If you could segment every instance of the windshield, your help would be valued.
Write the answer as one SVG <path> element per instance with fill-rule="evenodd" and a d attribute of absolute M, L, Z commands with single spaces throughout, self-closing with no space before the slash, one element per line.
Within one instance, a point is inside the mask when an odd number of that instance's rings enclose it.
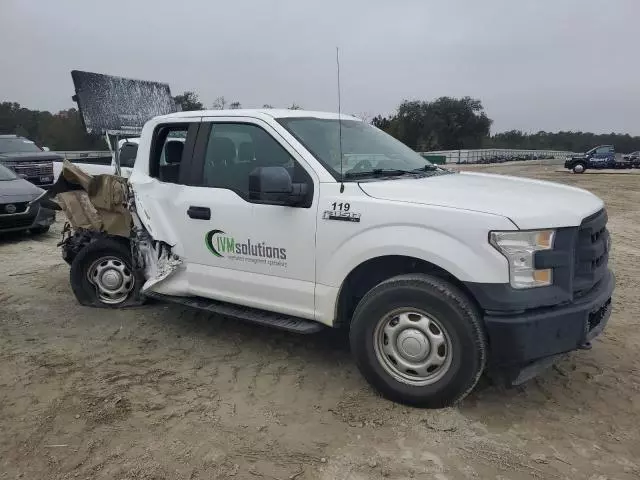
<path fill-rule="evenodd" d="M 31 141 L 27 139 L 19 137 L 12 138 L 0 138 L 0 153 L 20 153 L 41 152 L 42 150 Z"/>
<path fill-rule="evenodd" d="M 407 173 L 435 169 L 433 165 L 420 155 L 386 133 L 364 122 L 355 120 L 343 120 L 341 124 L 344 179 L 360 178 L 388 173 Z M 341 179 L 340 150 L 340 122 L 336 119 L 326 119 L 293 117 L 278 119 L 279 123 L 300 141 L 330 172 L 337 179 Z"/>
<path fill-rule="evenodd" d="M 18 178 L 14 172 L 6 167 L 2 165 L 0 165 L 0 181 L 5 181 L 14 180 Z"/>

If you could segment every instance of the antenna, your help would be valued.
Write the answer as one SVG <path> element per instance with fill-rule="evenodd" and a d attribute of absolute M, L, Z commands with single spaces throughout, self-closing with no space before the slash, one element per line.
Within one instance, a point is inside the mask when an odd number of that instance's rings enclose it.
<path fill-rule="evenodd" d="M 340 189 L 340 193 L 343 193 L 344 189 L 343 159 L 342 138 L 341 103 L 340 75 L 339 49 L 337 46 L 336 49 L 337 78 L 338 98 L 338 104 L 339 126 L 339 146 L 340 164 L 341 184 Z"/>

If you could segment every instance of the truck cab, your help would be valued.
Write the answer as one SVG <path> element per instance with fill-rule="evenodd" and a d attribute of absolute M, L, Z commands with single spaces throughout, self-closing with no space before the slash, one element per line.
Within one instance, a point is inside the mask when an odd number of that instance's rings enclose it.
<path fill-rule="evenodd" d="M 364 377 L 387 398 L 413 405 L 440 407 L 455 403 L 472 390 L 484 370 L 510 383 L 523 383 L 566 352 L 584 347 L 604 329 L 610 315 L 614 278 L 607 265 L 610 246 L 605 207 L 601 199 L 584 190 L 547 182 L 478 173 L 458 173 L 434 165 L 387 134 L 354 117 L 329 113 L 271 109 L 183 112 L 152 118 L 143 128 L 132 173 L 128 180 L 114 180 L 129 197 L 130 229 L 113 236 L 106 227 L 93 232 L 81 227 L 63 243 L 63 254 L 71 266 L 71 284 L 77 300 L 84 305 L 118 309 L 155 298 L 295 332 L 312 333 L 326 327 L 348 330 L 354 358 Z M 97 213 L 109 210 L 101 199 Z"/>

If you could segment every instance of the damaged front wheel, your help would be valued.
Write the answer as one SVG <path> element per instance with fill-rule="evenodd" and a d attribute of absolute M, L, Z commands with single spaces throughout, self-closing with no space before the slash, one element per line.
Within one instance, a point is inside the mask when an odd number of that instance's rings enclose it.
<path fill-rule="evenodd" d="M 107 308 L 117 308 L 138 305 L 144 302 L 140 292 L 145 277 L 134 269 L 130 250 L 125 242 L 106 237 L 90 243 L 77 253 L 71 264 L 70 278 L 73 291 L 77 299 L 82 305 Z"/>

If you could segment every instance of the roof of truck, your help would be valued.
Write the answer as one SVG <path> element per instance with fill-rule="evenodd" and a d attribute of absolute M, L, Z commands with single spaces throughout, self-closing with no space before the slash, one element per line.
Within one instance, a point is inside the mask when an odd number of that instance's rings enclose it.
<path fill-rule="evenodd" d="M 277 109 L 265 109 L 247 109 L 215 110 L 187 111 L 174 113 L 163 116 L 160 118 L 192 117 L 196 116 L 201 117 L 242 117 L 269 116 L 273 118 L 310 117 L 324 119 L 339 119 L 338 113 L 301 110 Z M 350 115 L 342 114 L 339 116 L 344 120 L 361 120 Z"/>

